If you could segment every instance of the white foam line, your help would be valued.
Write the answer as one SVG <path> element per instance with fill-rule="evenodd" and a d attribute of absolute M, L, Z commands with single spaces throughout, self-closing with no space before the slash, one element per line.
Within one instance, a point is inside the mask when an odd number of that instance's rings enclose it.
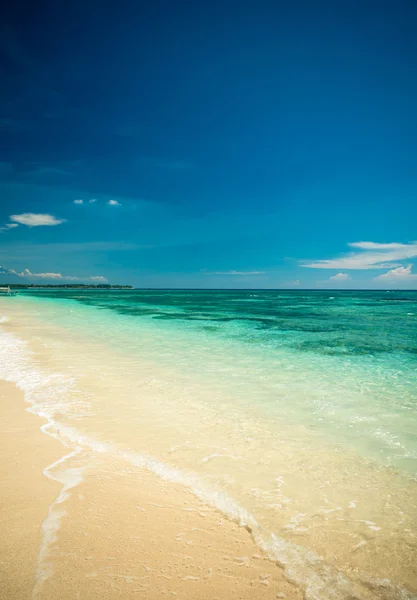
<path fill-rule="evenodd" d="M 72 414 L 73 402 L 65 402 L 65 396 L 73 387 L 73 381 L 58 375 L 52 377 L 30 366 L 30 355 L 24 342 L 0 328 L 0 334 L 3 342 L 0 346 L 0 378 L 15 382 L 25 393 L 26 400 L 33 405 L 31 411 L 46 418 L 49 422 L 42 427 L 44 432 L 57 438 L 65 445 L 68 440 L 77 448 L 46 469 L 46 476 L 51 475 L 50 470 L 82 451 L 83 447 L 94 451 L 119 457 L 133 465 L 151 471 L 163 480 L 179 483 L 185 486 L 203 502 L 217 509 L 231 520 L 246 528 L 251 534 L 255 542 L 268 556 L 282 567 L 288 580 L 296 584 L 305 590 L 304 596 L 306 600 L 345 600 L 349 598 L 360 600 L 375 598 L 382 600 L 415 600 L 403 587 L 391 584 L 388 580 L 374 580 L 362 578 L 357 582 L 349 580 L 341 573 L 324 562 L 319 556 L 308 550 L 264 530 L 250 513 L 224 492 L 217 490 L 198 478 L 195 474 L 180 471 L 149 456 L 120 451 L 114 446 L 80 434 L 76 429 L 60 425 L 53 418 L 56 411 Z M 50 508 L 44 531 L 48 529 L 39 562 L 41 566 L 52 543 L 50 530 L 56 534 L 63 514 L 56 509 L 68 496 L 68 490 L 80 483 L 80 469 L 67 469 L 73 480 L 53 475 L 63 486 L 62 490 Z M 33 593 L 45 579 L 43 571 Z M 57 394 L 64 398 L 59 402 L 55 401 Z M 49 401 L 52 395 L 54 402 Z"/>
<path fill-rule="evenodd" d="M 36 600 L 41 590 L 43 584 L 53 573 L 52 565 L 48 560 L 51 548 L 57 540 L 57 534 L 60 528 L 61 520 L 65 515 L 66 511 L 59 507 L 69 496 L 69 490 L 79 484 L 82 480 L 82 468 L 66 468 L 64 472 L 52 474 L 52 472 L 55 468 L 81 453 L 81 448 L 77 448 L 59 459 L 44 469 L 43 474 L 48 478 L 62 484 L 62 488 L 54 501 L 49 507 L 47 516 L 42 523 L 42 538 L 38 553 L 35 580 L 35 585 L 32 592 L 32 600 Z M 40 428 L 49 435 L 51 434 L 45 431 L 49 424 L 46 424 Z"/>
<path fill-rule="evenodd" d="M 42 432 L 56 439 L 65 446 L 63 439 L 55 434 L 54 427 L 53 413 L 62 409 L 63 405 L 62 397 L 74 386 L 73 380 L 63 377 L 58 374 L 50 375 L 40 372 L 30 366 L 30 354 L 25 343 L 10 333 L 0 330 L 0 378 L 7 381 L 12 381 L 24 391 L 26 401 L 32 404 L 27 410 L 48 420 L 40 428 Z M 63 485 L 60 492 L 48 508 L 48 513 L 42 523 L 42 536 L 37 557 L 35 577 L 35 583 L 32 593 L 33 600 L 37 598 L 44 582 L 52 573 L 52 566 L 47 560 L 52 546 L 56 541 L 62 518 L 65 514 L 65 510 L 61 506 L 69 496 L 68 492 L 82 481 L 82 468 L 73 468 L 67 467 L 61 472 L 55 472 L 57 468 L 81 453 L 82 449 L 78 446 L 48 466 L 43 471 L 42 475 Z M 2 322 L 8 319 L 4 316 Z"/>

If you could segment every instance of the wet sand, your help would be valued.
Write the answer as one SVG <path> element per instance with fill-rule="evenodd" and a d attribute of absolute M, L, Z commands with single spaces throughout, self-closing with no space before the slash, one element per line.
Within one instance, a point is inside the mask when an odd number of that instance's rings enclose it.
<path fill-rule="evenodd" d="M 80 453 L 61 463 L 55 463 L 71 451 L 41 431 L 42 419 L 26 411 L 22 392 L 10 383 L 0 382 L 1 417 L 0 476 L 1 498 L 0 523 L 0 593 L 3 600 L 45 600 L 140 598 L 146 600 L 170 598 L 201 600 L 302 598 L 301 592 L 284 578 L 282 569 L 262 555 L 245 529 L 227 520 L 218 512 L 206 506 L 181 486 L 163 481 L 148 471 L 130 467 L 115 458 L 100 455 Z M 77 473 L 74 486 L 63 495 L 61 484 L 42 473 L 52 463 L 58 464 L 60 476 Z M 46 473 L 55 474 L 53 467 Z"/>

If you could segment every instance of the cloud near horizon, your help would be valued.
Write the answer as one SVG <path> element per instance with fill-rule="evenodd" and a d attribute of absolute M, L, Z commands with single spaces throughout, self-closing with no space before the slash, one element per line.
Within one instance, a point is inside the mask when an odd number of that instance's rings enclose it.
<path fill-rule="evenodd" d="M 90 276 L 86 277 L 70 276 L 63 275 L 60 273 L 49 272 L 37 273 L 33 273 L 28 269 L 18 272 L 13 269 L 8 269 L 4 267 L 0 266 L 0 275 L 11 275 L 24 278 L 34 278 L 55 280 L 66 281 L 89 281 L 99 283 L 107 283 L 108 281 L 106 277 L 100 276 Z"/>
<path fill-rule="evenodd" d="M 37 213 L 23 213 L 19 214 L 10 215 L 9 219 L 14 222 L 31 227 L 44 226 L 55 226 L 63 223 L 67 220 L 61 219 L 49 214 Z"/>
<path fill-rule="evenodd" d="M 410 264 L 405 267 L 403 266 L 398 267 L 391 270 L 374 278 L 374 281 L 387 281 L 395 282 L 404 281 L 412 281 L 417 279 L 417 274 L 412 274 L 412 265 Z"/>
<path fill-rule="evenodd" d="M 349 243 L 348 246 L 359 249 L 359 252 L 352 252 L 338 258 L 330 259 L 322 259 L 310 262 L 301 261 L 300 266 L 309 268 L 320 269 L 347 269 L 358 270 L 379 269 L 401 267 L 397 261 L 412 258 L 417 256 L 417 242 L 413 242 L 405 244 L 399 243 L 380 243 L 363 241 Z"/>
<path fill-rule="evenodd" d="M 121 206 L 121 205 L 118 201 L 114 200 L 109 200 L 107 204 L 113 206 Z"/>
<path fill-rule="evenodd" d="M 346 273 L 344 273 L 340 272 L 335 275 L 330 277 L 330 280 L 343 281 L 349 280 L 350 278 L 350 276 Z"/>

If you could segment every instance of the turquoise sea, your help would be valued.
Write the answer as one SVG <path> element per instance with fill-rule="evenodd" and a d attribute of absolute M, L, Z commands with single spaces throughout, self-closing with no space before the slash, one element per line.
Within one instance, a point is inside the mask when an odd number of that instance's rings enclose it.
<path fill-rule="evenodd" d="M 35 411 L 49 419 L 53 433 L 67 444 L 76 444 L 97 452 L 116 452 L 137 465 L 153 470 L 157 476 L 181 482 L 229 517 L 248 527 L 258 545 L 285 568 L 288 578 L 305 590 L 306 598 L 412 598 L 417 589 L 417 292 L 239 290 L 235 291 L 169 290 L 30 290 L 0 301 L 0 377 L 18 382 Z"/>

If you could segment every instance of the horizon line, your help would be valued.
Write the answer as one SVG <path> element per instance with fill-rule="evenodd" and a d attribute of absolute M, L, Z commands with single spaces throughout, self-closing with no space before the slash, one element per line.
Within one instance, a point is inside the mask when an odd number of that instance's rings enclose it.
<path fill-rule="evenodd" d="M 22 288 L 27 286 L 29 288 L 43 288 L 66 289 L 80 285 L 87 288 L 106 291 L 106 287 L 115 288 L 125 288 L 116 291 L 151 291 L 155 290 L 164 291 L 233 291 L 237 292 L 248 291 L 285 291 L 298 292 L 307 291 L 311 292 L 315 291 L 338 292 L 417 292 L 417 288 L 413 289 L 389 288 L 378 289 L 372 288 L 210 288 L 188 287 L 135 287 L 128 284 L 100 284 L 96 285 L 92 284 L 28 284 L 5 284 L 1 285 L 13 287 L 17 286 Z"/>

